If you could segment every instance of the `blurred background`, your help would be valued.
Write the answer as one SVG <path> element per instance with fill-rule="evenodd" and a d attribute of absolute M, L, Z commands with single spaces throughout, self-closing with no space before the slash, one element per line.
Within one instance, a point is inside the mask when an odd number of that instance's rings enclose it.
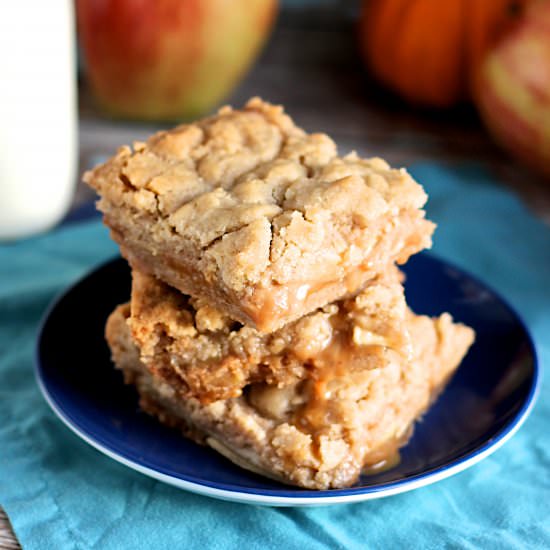
<path fill-rule="evenodd" d="M 211 113 L 221 104 L 241 105 L 254 94 L 281 105 L 308 131 L 324 131 L 334 138 L 343 153 L 353 149 L 366 156 L 382 156 L 394 165 L 403 166 L 426 160 L 450 163 L 483 163 L 501 183 L 515 189 L 542 218 L 550 222 L 550 1 L 544 0 L 257 0 L 80 0 L 59 2 L 58 13 L 41 6 L 34 19 L 47 21 L 47 43 L 63 38 L 66 48 L 78 48 L 78 64 L 69 56 L 45 56 L 43 43 L 30 63 L 22 52 L 13 79 L 33 80 L 34 95 L 25 91 L 27 104 L 39 104 L 27 117 L 30 130 L 19 139 L 20 147 L 29 150 L 28 136 L 38 128 L 44 160 L 40 178 L 46 187 L 69 187 L 47 206 L 35 186 L 26 181 L 38 178 L 27 169 L 22 174 L 14 160 L 23 153 L 4 147 L 14 132 L 5 126 L 0 133 L 2 177 L 0 213 L 0 237 L 11 238 L 45 230 L 91 201 L 94 194 L 80 182 L 81 173 L 113 153 L 119 145 L 146 138 L 155 130 Z M 78 110 L 73 111 L 78 127 L 71 150 L 71 115 L 64 106 L 71 103 L 66 74 L 78 65 Z M 27 213 L 29 217 L 45 215 L 44 224 L 23 221 L 18 228 L 12 218 L 29 207 L 29 194 L 56 215 Z M 4 40 L 17 38 L 18 10 L 13 7 L 4 20 Z M 50 95 L 62 103 L 57 110 L 49 107 L 42 88 L 50 81 L 58 86 Z M 14 112 L 13 102 L 22 100 L 16 85 L 4 103 L 4 118 Z M 66 173 L 44 163 L 57 156 Z M 11 122 L 16 129 L 23 127 L 20 115 Z M 78 39 L 69 36 L 73 17 Z M 52 126 L 57 128 L 57 140 L 47 136 Z M 37 117 L 37 112 L 50 112 L 49 119 Z M 20 199 L 14 200 L 16 178 Z M 38 69 L 46 76 L 36 83 Z"/>
<path fill-rule="evenodd" d="M 231 2 L 231 9 L 246 13 L 219 45 L 222 50 L 236 48 L 234 41 L 244 42 L 234 58 L 203 61 L 215 86 L 221 65 L 235 64 L 242 75 L 231 84 L 217 82 L 221 96 L 201 110 L 209 112 L 221 102 L 240 106 L 253 94 L 282 105 L 308 131 L 324 131 L 334 138 L 343 152 L 356 148 L 361 155 L 379 155 L 396 165 L 406 165 L 423 160 L 440 160 L 450 162 L 477 161 L 489 165 L 499 180 L 519 191 L 536 211 L 545 217 L 550 207 L 550 188 L 540 164 L 550 166 L 549 110 L 522 114 L 523 90 L 514 90 L 506 105 L 497 96 L 499 87 L 516 87 L 520 68 L 533 63 L 535 76 L 550 69 L 550 45 L 538 63 L 532 48 L 520 53 L 519 68 L 513 59 L 500 62 L 510 74 L 488 77 L 483 63 L 508 40 L 530 41 L 530 36 L 516 38 L 518 26 L 524 27 L 528 2 L 505 0 L 327 0 L 259 0 Z M 96 155 L 111 154 L 119 144 L 143 138 L 166 123 L 141 124 L 116 122 L 106 119 L 93 95 L 85 50 L 79 81 L 80 103 L 80 170 L 94 163 Z M 534 160 L 517 159 L 520 147 L 514 141 L 514 134 L 521 134 L 524 124 L 534 124 L 527 136 Z M 211 40 L 217 41 L 228 15 L 223 13 L 209 31 Z M 550 75 L 536 84 L 545 88 L 547 102 L 550 98 Z M 222 11 L 224 2 L 205 0 L 200 4 Z M 260 37 L 251 38 L 239 24 L 260 30 Z M 80 185 L 76 202 L 88 200 L 89 192 Z M 196 94 L 206 94 L 210 85 L 205 77 Z M 97 34 L 80 43 L 92 50 Z M 474 79 L 484 79 L 479 85 L 487 94 L 476 93 Z M 493 127 L 493 120 L 503 120 L 506 131 Z M 182 88 L 195 86 L 181 75 Z M 548 136 L 540 139 L 543 150 L 537 151 L 538 133 Z M 175 5 L 179 0 L 165 0 L 158 4 Z M 182 117 L 191 106 L 182 101 Z M 80 0 L 81 5 L 98 3 L 91 0 Z M 272 11 L 272 26 L 265 22 Z M 182 34 L 190 23 L 182 21 Z M 256 41 L 266 41 L 263 51 Z M 544 30 L 549 41 L 550 25 Z M 87 23 L 81 20 L 81 35 Z M 523 88 L 529 88 L 534 83 L 527 81 Z M 255 48 L 262 50 L 256 59 Z M 549 12 L 548 1 L 542 8 Z M 144 108 L 141 118 L 148 118 Z M 141 4 L 127 0 L 125 4 Z"/>

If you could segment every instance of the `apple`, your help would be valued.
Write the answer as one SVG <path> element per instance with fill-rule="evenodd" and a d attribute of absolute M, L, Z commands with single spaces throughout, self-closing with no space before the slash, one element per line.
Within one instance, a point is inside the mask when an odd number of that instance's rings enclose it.
<path fill-rule="evenodd" d="M 474 92 L 475 101 L 481 116 L 492 134 L 499 143 L 522 161 L 546 175 L 550 177 L 550 0 L 536 0 L 529 4 L 525 12 L 513 29 L 503 37 L 488 53 L 481 66 Z"/>
<path fill-rule="evenodd" d="M 228 94 L 239 81 L 254 60 L 270 31 L 277 11 L 277 0 L 76 0 L 79 38 L 87 75 L 94 93 L 101 107 L 112 116 L 145 120 L 170 120 L 193 117 L 208 111 Z"/>

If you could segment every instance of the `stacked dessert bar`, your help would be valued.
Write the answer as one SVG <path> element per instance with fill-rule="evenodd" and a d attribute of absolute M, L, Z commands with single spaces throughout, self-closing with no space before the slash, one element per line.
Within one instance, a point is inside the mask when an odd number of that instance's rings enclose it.
<path fill-rule="evenodd" d="M 85 175 L 85 180 L 100 193 L 99 208 L 132 269 L 131 302 L 118 306 L 107 321 L 106 335 L 115 364 L 139 393 L 141 407 L 162 422 L 181 428 L 185 435 L 210 446 L 240 466 L 284 482 L 312 489 L 338 488 L 354 484 L 362 472 L 392 465 L 412 432 L 412 428 L 457 367 L 475 337 L 473 331 L 444 314 L 434 319 L 414 314 L 407 306 L 398 265 L 430 244 L 434 225 L 426 220 L 422 208 L 427 198 L 422 188 L 403 170 L 393 170 L 381 159 L 362 159 L 354 153 L 339 157 L 334 142 L 324 134 L 305 134 L 280 108 L 253 98 L 241 111 L 224 107 L 215 116 L 154 135 L 148 141 L 121 148 L 113 158 Z"/>

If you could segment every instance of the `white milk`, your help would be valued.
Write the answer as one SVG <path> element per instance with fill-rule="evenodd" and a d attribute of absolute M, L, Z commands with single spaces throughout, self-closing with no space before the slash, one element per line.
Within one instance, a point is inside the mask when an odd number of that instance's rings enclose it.
<path fill-rule="evenodd" d="M 16 0 L 3 3 L 0 12 L 0 239 L 10 239 L 24 236 L 47 229 L 60 220 L 67 210 L 71 200 L 76 174 L 76 82 L 74 17 L 72 0 Z"/>

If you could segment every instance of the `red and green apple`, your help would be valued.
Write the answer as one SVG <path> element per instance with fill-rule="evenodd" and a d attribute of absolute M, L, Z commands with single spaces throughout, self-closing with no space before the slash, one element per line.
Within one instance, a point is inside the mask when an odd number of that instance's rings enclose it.
<path fill-rule="evenodd" d="M 270 32 L 277 10 L 277 0 L 76 0 L 79 37 L 87 74 L 95 96 L 102 107 L 113 116 L 146 120 L 176 119 L 193 117 L 202 114 L 224 99 L 243 76 L 255 58 Z"/>
<path fill-rule="evenodd" d="M 476 83 L 475 100 L 481 116 L 489 129 L 499 143 L 522 161 L 546 175 L 550 177 L 550 0 L 534 0 L 528 4 L 526 11 L 513 29 L 503 37 L 488 54 L 483 63 Z"/>

